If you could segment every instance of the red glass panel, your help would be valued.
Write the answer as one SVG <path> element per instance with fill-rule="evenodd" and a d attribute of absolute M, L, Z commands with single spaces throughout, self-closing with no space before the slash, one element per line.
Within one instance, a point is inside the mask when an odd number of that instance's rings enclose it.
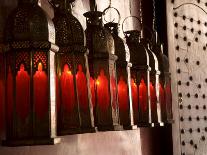
<path fill-rule="evenodd" d="M 167 107 L 168 117 L 173 117 L 172 116 L 172 100 L 171 85 L 169 81 L 166 85 L 165 89 L 166 103 Z M 171 119 L 173 118 L 169 118 Z"/>
<path fill-rule="evenodd" d="M 78 92 L 78 97 L 81 109 L 82 107 L 84 111 L 87 111 L 88 107 L 88 97 L 87 84 L 87 80 L 85 75 L 82 69 L 82 65 L 78 65 L 78 71 L 76 75 L 77 88 Z"/>
<path fill-rule="evenodd" d="M 30 109 L 30 77 L 26 70 L 25 69 L 23 64 L 20 65 L 20 69 L 17 73 L 16 80 L 16 109 L 17 115 L 22 119 L 20 120 L 25 120 L 27 117 L 29 113 Z"/>
<path fill-rule="evenodd" d="M 156 111 L 156 101 L 157 101 L 156 97 L 156 93 L 154 85 L 153 86 L 152 82 L 150 82 L 150 93 L 151 105 L 152 111 Z"/>
<path fill-rule="evenodd" d="M 137 85 L 134 80 L 135 79 L 131 79 L 131 85 L 132 95 L 132 99 L 134 110 L 135 108 L 138 112 L 138 92 Z"/>
<path fill-rule="evenodd" d="M 34 100 L 35 110 L 36 114 L 39 119 L 43 118 L 48 111 L 48 101 L 49 103 L 48 96 L 48 79 L 46 74 L 43 70 L 43 68 L 42 63 L 38 63 L 38 69 L 34 75 L 34 80 L 33 84 L 34 90 Z"/>
<path fill-rule="evenodd" d="M 8 123 L 11 123 L 13 114 L 13 100 L 14 102 L 13 97 L 13 79 L 12 74 L 11 67 L 8 67 L 8 72 L 6 85 L 7 87 L 7 93 L 6 91 L 7 96 L 6 94 L 7 101 L 6 106 L 7 104 L 7 119 Z"/>
<path fill-rule="evenodd" d="M 147 110 L 147 88 L 145 83 L 143 78 L 142 80 L 141 78 L 141 81 L 139 85 L 139 102 L 142 112 L 148 111 Z"/>
<path fill-rule="evenodd" d="M 1 136 L 1 132 L 3 128 L 4 120 L 4 116 L 3 118 L 4 110 L 3 112 L 4 108 L 4 83 L 3 85 L 4 81 L 4 70 L 3 72 L 4 68 L 4 64 L 2 63 L 4 63 L 3 59 L 3 55 L 1 53 L 0 56 L 0 134 Z"/>
<path fill-rule="evenodd" d="M 100 106 L 101 110 L 106 111 L 108 108 L 110 104 L 110 98 L 109 93 L 108 80 L 105 74 L 103 68 L 100 72 L 100 74 L 97 79 L 96 81 L 97 93 L 97 97 L 98 105 Z"/>
<path fill-rule="evenodd" d="M 93 107 L 95 107 L 95 82 L 93 78 L 91 76 L 90 79 L 90 87 L 91 91 L 92 101 Z"/>
<path fill-rule="evenodd" d="M 166 110 L 165 97 L 164 90 L 162 84 L 159 84 L 159 93 L 160 97 L 159 95 L 161 106 L 162 112 L 164 112 L 164 114 Z"/>
<path fill-rule="evenodd" d="M 127 111 L 128 109 L 128 88 L 126 82 L 125 82 L 123 77 L 121 76 L 119 81 L 118 84 L 118 95 L 119 107 L 121 111 Z"/>
<path fill-rule="evenodd" d="M 60 80 L 61 82 L 61 98 L 63 106 L 67 112 L 71 112 L 73 110 L 75 102 L 75 98 L 74 85 L 73 75 L 67 64 L 65 64 L 64 67 Z"/>

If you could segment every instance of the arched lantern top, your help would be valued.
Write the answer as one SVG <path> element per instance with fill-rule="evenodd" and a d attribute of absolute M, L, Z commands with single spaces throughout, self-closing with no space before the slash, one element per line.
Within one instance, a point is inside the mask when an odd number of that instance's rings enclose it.
<path fill-rule="evenodd" d="M 84 15 L 86 18 L 87 25 L 86 34 L 87 42 L 87 46 L 92 53 L 88 53 L 90 54 L 95 53 L 105 53 L 114 54 L 114 41 L 113 37 L 109 31 L 103 27 L 102 16 L 102 12 L 96 11 L 91 11 L 84 14 Z"/>
<path fill-rule="evenodd" d="M 49 42 L 55 44 L 55 30 L 54 25 L 52 21 L 48 16 L 38 5 L 38 4 L 37 0 L 19 0 L 19 2 L 17 8 L 12 11 L 7 22 L 5 34 L 6 41 L 7 43 L 20 42 L 29 42 L 29 44 L 32 44 L 36 42 Z"/>
<path fill-rule="evenodd" d="M 56 4 L 57 7 L 55 9 L 55 16 L 53 20 L 55 25 L 56 35 L 57 36 L 56 41 L 57 45 L 62 47 L 75 46 L 84 46 L 85 44 L 85 38 L 84 31 L 81 24 L 76 17 L 73 16 L 71 12 L 71 5 L 70 3 L 74 1 L 59 1 L 55 0 L 57 1 Z"/>
<path fill-rule="evenodd" d="M 128 31 L 124 32 L 126 38 L 126 42 L 129 48 L 130 52 L 130 61 L 132 62 L 133 66 L 144 66 L 148 67 L 150 66 L 149 61 L 149 55 L 147 50 L 145 46 L 145 42 L 141 37 L 140 31 L 136 30 L 130 30 L 132 31 Z"/>
<path fill-rule="evenodd" d="M 107 28 L 110 31 L 113 37 L 114 41 L 115 49 L 115 53 L 117 57 L 118 55 L 118 61 L 123 62 L 127 61 L 126 60 L 126 52 L 124 42 L 118 35 L 118 23 L 108 22 L 110 23 L 107 23 L 104 25 L 106 29 Z"/>

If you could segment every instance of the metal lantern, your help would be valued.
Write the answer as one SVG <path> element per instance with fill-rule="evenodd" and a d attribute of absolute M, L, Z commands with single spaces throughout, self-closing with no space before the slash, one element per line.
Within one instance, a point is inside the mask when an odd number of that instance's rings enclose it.
<path fill-rule="evenodd" d="M 167 56 L 165 54 L 164 56 L 163 50 L 163 46 L 161 43 L 161 53 L 163 61 L 163 73 L 164 73 L 162 78 L 164 79 L 163 83 L 164 93 L 165 104 L 163 105 L 166 105 L 162 107 L 163 110 L 162 111 L 166 112 L 167 123 L 171 123 L 175 122 L 173 120 L 172 103 L 172 99 L 171 84 L 171 74 L 169 70 L 169 61 Z"/>
<path fill-rule="evenodd" d="M 161 118 L 162 122 L 167 123 L 172 123 L 172 105 L 171 88 L 171 75 L 169 71 L 169 62 L 167 56 L 163 54 L 163 45 L 158 42 L 159 40 L 157 32 L 155 30 L 155 35 L 154 42 L 152 48 L 158 59 L 159 63 L 159 68 L 161 72 L 160 76 L 159 85 L 159 96 L 161 108 Z"/>
<path fill-rule="evenodd" d="M 119 115 L 117 97 L 117 90 L 116 63 L 117 57 L 114 53 L 114 41 L 112 36 L 109 31 L 108 31 L 103 27 L 102 18 L 102 12 L 96 11 L 91 11 L 84 14 L 86 18 L 87 25 L 86 34 L 87 42 L 87 46 L 89 50 L 89 55 L 88 59 L 89 59 L 90 82 L 92 98 L 92 102 L 94 107 L 94 116 L 95 124 L 100 131 L 107 130 L 120 130 L 123 128 L 119 124 Z"/>
<path fill-rule="evenodd" d="M 2 144 L 9 146 L 29 145 L 46 144 L 53 144 L 57 143 L 61 140 L 56 137 L 56 99 L 55 92 L 56 94 L 55 77 L 55 54 L 58 50 L 58 48 L 55 44 L 55 31 L 53 23 L 43 10 L 38 5 L 37 0 L 19 0 L 17 8 L 9 15 L 6 27 L 6 43 L 9 47 L 9 49 L 6 53 L 6 96 L 5 94 L 6 102 L 6 139 Z"/>
<path fill-rule="evenodd" d="M 58 127 L 58 135 L 72 134 L 76 133 L 91 132 L 95 132 L 94 124 L 91 98 L 90 93 L 89 82 L 90 78 L 89 73 L 87 55 L 87 50 L 85 46 L 85 38 L 83 29 L 78 19 L 73 16 L 71 12 L 71 5 L 70 3 L 75 0 L 66 1 L 62 0 L 54 2 L 58 7 L 55 10 L 55 16 L 53 20 L 55 25 L 56 33 L 56 42 L 59 47 L 59 51 L 56 55 L 57 61 L 57 84 L 58 88 L 57 93 Z"/>
<path fill-rule="evenodd" d="M 131 85 L 132 97 L 133 107 L 134 119 L 134 123 L 139 126 L 151 126 L 152 121 L 151 118 L 151 110 L 150 89 L 150 73 L 151 69 L 149 60 L 149 56 L 148 51 L 145 46 L 145 43 L 139 30 L 131 30 L 129 31 L 125 31 L 124 34 L 126 38 L 126 42 L 129 48 L 130 54 L 130 60 L 132 64 L 131 71 Z M 138 18 L 134 16 L 130 16 L 125 19 L 123 23 L 125 22 L 125 20 L 131 17 L 139 20 Z"/>
<path fill-rule="evenodd" d="M 134 126 L 133 110 L 131 92 L 131 86 L 130 69 L 132 66 L 132 64 L 128 61 L 127 60 L 126 55 L 125 44 L 123 40 L 118 36 L 118 29 L 119 23 L 109 22 L 105 24 L 105 28 L 107 28 L 111 33 L 113 37 L 115 46 L 115 53 L 118 57 L 116 64 L 117 72 L 118 93 L 119 112 L 120 118 L 120 124 L 122 124 L 125 130 L 126 129 L 136 129 L 136 126 Z M 107 12 L 108 9 L 115 9 L 118 13 L 120 18 L 120 16 L 119 12 L 116 8 L 110 7 L 109 7 L 103 12 Z"/>

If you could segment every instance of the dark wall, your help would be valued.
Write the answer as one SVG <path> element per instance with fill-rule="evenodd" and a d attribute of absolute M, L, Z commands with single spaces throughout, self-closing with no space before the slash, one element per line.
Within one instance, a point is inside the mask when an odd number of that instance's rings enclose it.
<path fill-rule="evenodd" d="M 155 15 L 155 22 L 154 27 L 157 31 L 161 42 L 164 43 L 164 52 L 167 56 L 168 55 L 167 48 L 167 33 L 166 8 L 166 0 L 154 0 L 154 6 L 153 4 L 153 0 L 142 0 L 142 14 L 143 24 L 148 28 L 144 28 L 144 35 L 149 39 L 153 38 L 152 37 L 152 35 L 149 29 L 153 30 L 153 16 Z M 155 13 L 154 15 L 153 12 L 153 8 L 155 8 Z"/>

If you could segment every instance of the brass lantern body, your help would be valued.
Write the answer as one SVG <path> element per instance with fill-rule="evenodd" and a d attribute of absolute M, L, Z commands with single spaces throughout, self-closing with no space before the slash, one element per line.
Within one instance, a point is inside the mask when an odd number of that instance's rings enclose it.
<path fill-rule="evenodd" d="M 30 145 L 53 144 L 57 143 L 61 140 L 56 137 L 56 100 L 55 93 L 56 89 L 55 82 L 55 54 L 58 50 L 58 48 L 55 44 L 55 31 L 53 23 L 43 10 L 38 6 L 38 2 L 35 0 L 25 1 L 27 0 L 20 0 L 18 6 L 9 16 L 6 27 L 6 43 L 9 48 L 6 52 L 6 89 L 5 93 L 6 107 L 6 139 L 3 143 L 3 145 L 11 146 Z"/>
<path fill-rule="evenodd" d="M 137 125 L 141 127 L 147 127 L 151 126 L 152 122 L 151 114 L 151 110 L 150 89 L 150 73 L 151 69 L 150 64 L 150 57 L 144 41 L 140 36 L 140 32 L 136 30 L 130 30 L 132 31 L 127 31 L 125 32 L 126 42 L 129 48 L 130 54 L 130 60 L 132 64 L 131 73 L 131 80 L 132 100 L 133 104 L 134 122 Z"/>
<path fill-rule="evenodd" d="M 93 110 L 89 85 L 89 81 L 90 79 L 88 66 L 87 49 L 85 46 L 85 40 L 84 31 L 78 19 L 73 16 L 71 12 L 71 5 L 69 1 L 62 1 L 58 3 L 59 7 L 55 9 L 55 16 L 53 20 L 55 25 L 56 33 L 56 42 L 60 49 L 56 55 L 57 65 L 57 84 L 58 88 L 57 93 L 57 105 L 58 113 L 57 117 L 58 125 L 58 135 L 62 135 L 80 133 L 89 132 L 93 132 L 95 131 L 93 115 Z"/>
<path fill-rule="evenodd" d="M 112 35 L 103 27 L 102 18 L 102 12 L 95 11 L 91 11 L 84 14 L 86 18 L 87 26 L 86 32 L 87 46 L 89 50 L 89 55 L 88 59 L 89 59 L 90 82 L 92 98 L 92 102 L 94 107 L 94 114 L 95 126 L 97 126 L 99 131 L 114 130 L 120 130 L 123 128 L 119 124 L 119 115 L 117 98 L 116 63 L 117 57 L 114 53 L 114 41 Z"/>
<path fill-rule="evenodd" d="M 115 46 L 115 53 L 118 57 L 116 64 L 117 76 L 118 94 L 119 112 L 120 120 L 120 124 L 123 125 L 124 129 L 136 129 L 136 126 L 134 126 L 133 106 L 132 103 L 131 84 L 131 76 L 130 72 L 132 65 L 129 61 L 127 61 L 126 55 L 125 44 L 123 40 L 118 36 L 118 23 L 109 22 L 104 25 L 111 33 L 113 37 Z"/>

